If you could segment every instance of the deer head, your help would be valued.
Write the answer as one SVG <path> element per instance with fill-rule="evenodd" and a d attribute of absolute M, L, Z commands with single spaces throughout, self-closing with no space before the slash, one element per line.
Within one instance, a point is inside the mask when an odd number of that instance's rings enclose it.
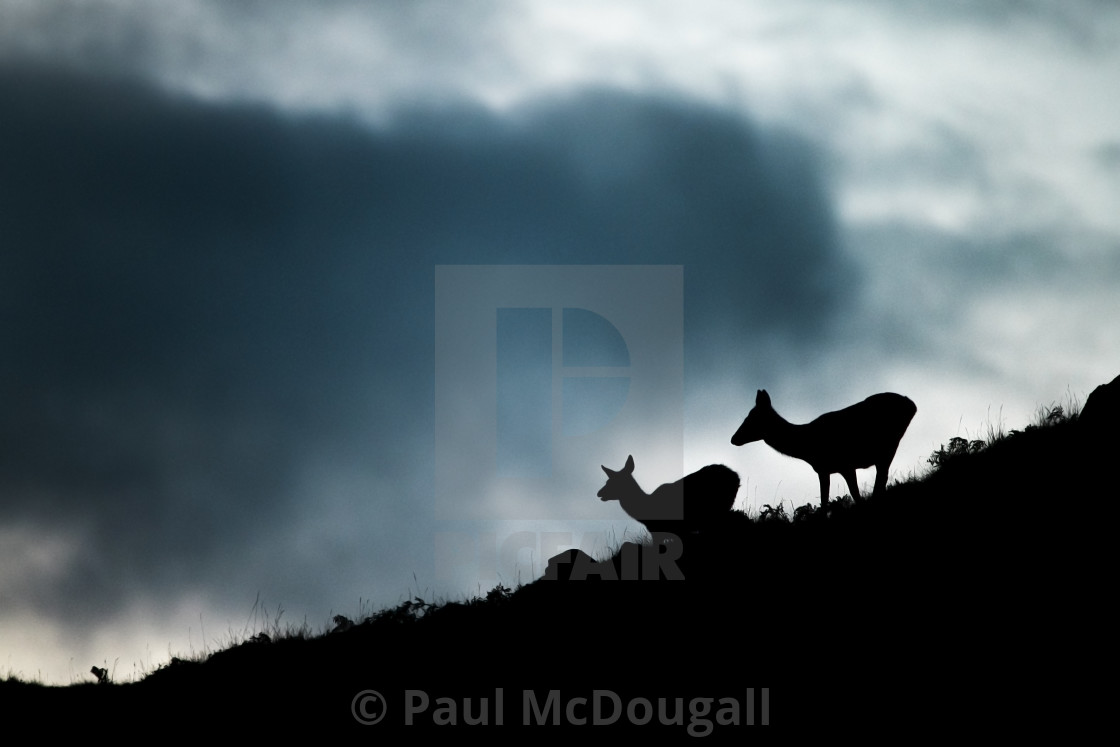
<path fill-rule="evenodd" d="M 632 475 L 635 465 L 631 454 L 621 470 L 615 471 L 601 465 L 602 469 L 607 476 L 607 482 L 597 494 L 603 501 L 620 500 L 624 494 L 629 495 L 637 487 Z"/>
<path fill-rule="evenodd" d="M 757 390 L 755 406 L 748 414 L 739 428 L 731 438 L 732 445 L 740 446 L 752 442 L 760 440 L 766 435 L 774 414 L 770 398 L 766 390 Z"/>

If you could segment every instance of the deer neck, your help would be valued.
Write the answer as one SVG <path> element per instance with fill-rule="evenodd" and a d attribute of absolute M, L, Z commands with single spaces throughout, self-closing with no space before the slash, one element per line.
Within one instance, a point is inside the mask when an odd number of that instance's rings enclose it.
<path fill-rule="evenodd" d="M 788 422 L 775 412 L 774 419 L 764 440 L 766 444 L 783 454 L 787 456 L 803 459 L 812 451 L 811 439 L 813 434 L 807 425 L 798 425 Z"/>
<path fill-rule="evenodd" d="M 644 501 L 648 496 L 632 478 L 626 486 L 626 490 L 620 495 L 619 501 L 624 510 L 628 513 L 632 513 L 631 509 L 639 511 Z"/>

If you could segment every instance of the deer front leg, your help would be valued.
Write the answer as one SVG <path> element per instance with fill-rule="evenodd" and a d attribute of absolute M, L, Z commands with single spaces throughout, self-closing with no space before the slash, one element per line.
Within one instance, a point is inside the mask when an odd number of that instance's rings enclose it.
<path fill-rule="evenodd" d="M 828 502 L 828 494 L 829 490 L 830 474 L 825 472 L 818 472 L 820 488 L 821 504 L 822 507 L 826 506 Z"/>
<path fill-rule="evenodd" d="M 855 469 L 850 469 L 841 473 L 849 488 L 850 494 L 855 501 L 860 501 L 861 497 L 856 479 L 856 473 Z"/>

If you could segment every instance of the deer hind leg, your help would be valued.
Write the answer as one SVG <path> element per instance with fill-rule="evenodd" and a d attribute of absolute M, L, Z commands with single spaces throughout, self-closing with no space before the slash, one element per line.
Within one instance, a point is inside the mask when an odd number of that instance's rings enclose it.
<path fill-rule="evenodd" d="M 829 485 L 830 479 L 830 474 L 825 472 L 818 472 L 819 479 L 821 503 L 822 507 L 827 506 L 828 500 Z"/>
<path fill-rule="evenodd" d="M 856 472 L 854 468 L 841 472 L 841 474 L 848 486 L 851 497 L 856 501 L 860 501 L 862 497 L 860 494 L 856 477 Z"/>
<path fill-rule="evenodd" d="M 876 475 L 873 496 L 878 497 L 885 491 L 890 461 L 876 465 Z"/>

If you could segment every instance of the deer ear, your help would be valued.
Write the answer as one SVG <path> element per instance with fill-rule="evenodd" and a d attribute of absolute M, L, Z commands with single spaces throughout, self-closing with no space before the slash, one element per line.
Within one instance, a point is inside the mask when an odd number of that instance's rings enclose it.
<path fill-rule="evenodd" d="M 603 465 L 601 465 L 601 468 L 608 477 L 613 477 L 615 473 L 611 470 L 607 468 Z"/>
<path fill-rule="evenodd" d="M 631 454 L 628 458 L 623 470 L 627 474 L 632 473 L 635 467 L 634 462 L 632 455 Z"/>
<path fill-rule="evenodd" d="M 756 397 L 756 405 L 770 405 L 771 400 L 768 394 L 765 390 L 758 390 Z"/>

